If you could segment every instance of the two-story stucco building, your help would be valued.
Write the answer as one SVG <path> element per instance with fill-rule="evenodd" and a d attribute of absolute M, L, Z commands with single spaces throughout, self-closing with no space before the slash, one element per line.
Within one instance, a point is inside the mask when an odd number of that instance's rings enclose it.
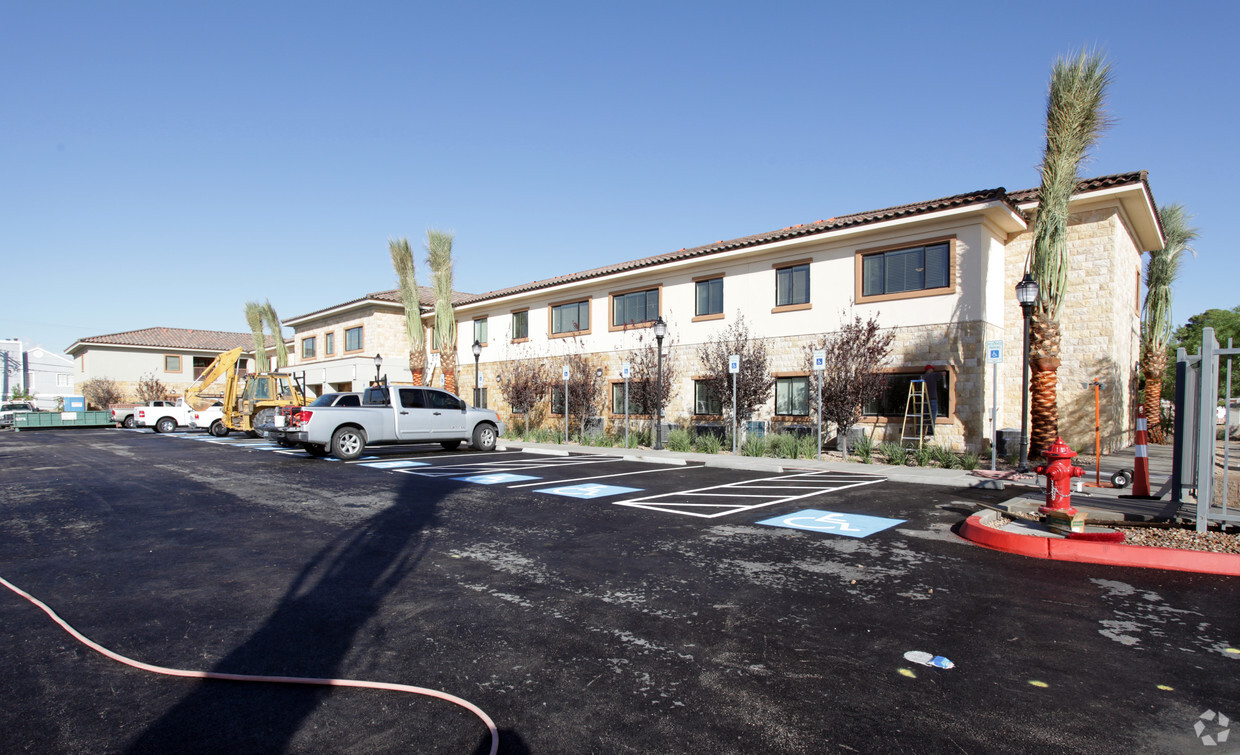
<path fill-rule="evenodd" d="M 609 423 L 622 416 L 620 367 L 650 336 L 650 325 L 660 316 L 668 325 L 671 346 L 664 351 L 677 376 L 664 417 L 685 427 L 718 421 L 720 408 L 703 399 L 698 348 L 743 314 L 752 334 L 767 340 L 775 389 L 771 401 L 753 418 L 774 427 L 810 424 L 810 375 L 805 362 L 805 345 L 839 328 L 843 317 L 875 317 L 895 334 L 893 357 L 886 366 L 890 394 L 869 408 L 863 424 L 876 440 L 899 439 L 909 381 L 931 364 L 939 372 L 941 391 L 936 440 L 960 448 L 980 449 L 991 434 L 990 407 L 997 386 L 999 428 L 1020 426 L 1022 317 L 1014 292 L 1030 249 L 1037 189 L 1012 192 L 997 188 L 818 221 L 457 298 L 459 387 L 466 396 L 474 380 L 472 342 L 482 342 L 479 379 L 491 408 L 512 414 L 494 379 L 512 360 L 543 359 L 556 374 L 565 354 L 583 354 L 612 384 L 595 411 Z M 1163 246 L 1157 212 L 1144 171 L 1083 180 L 1072 203 L 1069 237 L 1073 282 L 1060 315 L 1064 335 L 1059 397 L 1062 434 L 1078 448 L 1092 439 L 1092 394 L 1082 384 L 1099 377 L 1105 384 L 1103 430 L 1108 448 L 1131 441 L 1139 333 L 1141 253 Z M 298 356 L 309 383 L 335 387 L 373 376 L 373 354 L 380 354 L 393 381 L 409 377 L 402 310 L 395 292 L 383 292 L 290 320 L 301 353 L 312 338 L 312 357 Z M 984 343 L 1002 339 L 1005 359 L 996 373 L 984 364 Z M 345 349 L 349 328 L 366 335 Z M 548 399 L 552 422 L 564 410 Z M 316 361 L 323 371 L 312 380 Z"/>

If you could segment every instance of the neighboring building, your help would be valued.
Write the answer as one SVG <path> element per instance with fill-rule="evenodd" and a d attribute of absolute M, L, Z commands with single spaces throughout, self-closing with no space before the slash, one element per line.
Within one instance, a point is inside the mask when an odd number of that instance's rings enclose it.
<path fill-rule="evenodd" d="M 93 378 L 111 378 L 119 384 L 128 401 L 136 401 L 138 383 L 147 375 L 156 378 L 174 395 L 183 393 L 220 353 L 239 347 L 244 348 L 244 363 L 247 370 L 253 370 L 254 343 L 253 334 L 215 331 L 157 327 L 78 339 L 65 351 L 73 359 L 73 378 L 79 389 L 83 381 Z M 274 354 L 275 346 L 274 336 L 267 336 L 269 356 Z"/>
<path fill-rule="evenodd" d="M 48 350 L 38 345 L 33 345 L 21 339 L 0 339 L 0 358 L 4 366 L 3 387 L 3 399 L 9 399 L 15 390 L 23 390 L 33 395 L 37 408 L 50 411 L 58 408 L 65 397 L 74 395 L 73 370 L 72 360 L 66 356 Z"/>
<path fill-rule="evenodd" d="M 1011 192 L 998 188 L 809 223 L 566 275 L 457 299 L 459 393 L 469 396 L 474 379 L 472 342 L 482 342 L 480 383 L 487 392 L 483 400 L 518 426 L 494 379 L 513 359 L 543 359 L 557 376 L 563 355 L 583 353 L 611 384 L 597 411 L 611 425 L 624 414 L 619 366 L 651 338 L 650 325 L 659 316 L 668 323 L 670 342 L 665 359 L 679 375 L 664 417 L 682 426 L 718 424 L 722 409 L 701 395 L 698 349 L 743 314 L 752 334 L 766 339 L 776 386 L 772 400 L 753 418 L 773 430 L 812 424 L 805 345 L 840 327 L 843 318 L 875 316 L 896 334 L 887 395 L 866 410 L 863 428 L 878 441 L 899 439 L 909 381 L 933 364 L 943 376 L 936 441 L 978 451 L 992 434 L 990 413 L 995 377 L 983 356 L 986 341 L 1003 340 L 1005 361 L 998 366 L 999 427 L 1020 426 L 1022 317 L 1014 292 L 1030 248 L 1037 189 Z M 1073 447 L 1093 446 L 1093 401 L 1083 384 L 1098 377 L 1105 385 L 1102 422 L 1105 447 L 1113 449 L 1130 443 L 1135 416 L 1142 253 L 1163 246 L 1162 232 L 1145 172 L 1081 180 L 1071 206 L 1069 237 L 1073 281 L 1060 314 L 1064 343 L 1058 384 L 1062 435 Z M 299 361 L 311 384 L 356 387 L 373 377 L 373 354 L 383 355 L 383 370 L 394 380 L 409 379 L 403 313 L 396 292 L 383 292 L 287 321 L 296 331 Z M 562 420 L 562 401 L 549 395 L 540 412 L 556 425 Z M 330 356 L 321 338 L 343 339 L 348 331 L 364 334 L 348 350 L 338 339 Z M 306 338 L 314 339 L 312 357 L 303 356 Z"/>
<path fill-rule="evenodd" d="M 375 355 L 383 358 L 379 372 L 393 382 L 409 382 L 412 378 L 408 360 L 409 351 L 404 312 L 399 289 L 368 294 L 360 298 L 283 321 L 283 325 L 294 328 L 294 348 L 290 354 L 290 368 L 304 379 L 309 391 L 316 395 L 337 391 L 360 391 L 376 377 Z M 419 287 L 419 296 L 426 328 L 426 344 L 433 345 L 433 321 L 434 291 L 427 287 Z M 424 376 L 427 384 L 442 385 L 443 375 L 439 368 L 438 354 L 432 347 Z M 462 301 L 474 295 L 456 292 L 453 301 Z"/>

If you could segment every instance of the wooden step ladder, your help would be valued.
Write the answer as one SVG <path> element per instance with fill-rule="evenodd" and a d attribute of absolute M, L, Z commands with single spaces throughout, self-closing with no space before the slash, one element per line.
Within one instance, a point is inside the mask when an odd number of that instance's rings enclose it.
<path fill-rule="evenodd" d="M 926 433 L 926 418 L 929 411 L 929 403 L 925 380 L 919 378 L 910 381 L 901 433 L 901 445 L 906 441 L 916 441 L 918 450 L 922 447 Z M 911 429 L 916 434 L 910 434 Z"/>

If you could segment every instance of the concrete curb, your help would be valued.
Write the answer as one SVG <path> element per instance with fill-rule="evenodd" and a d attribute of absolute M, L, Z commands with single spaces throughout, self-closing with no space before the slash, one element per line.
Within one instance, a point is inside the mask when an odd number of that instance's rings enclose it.
<path fill-rule="evenodd" d="M 1072 540 L 1059 536 L 1024 535 L 989 527 L 985 523 L 1002 515 L 997 512 L 987 511 L 969 517 L 960 527 L 959 535 L 983 547 L 1010 553 L 1043 559 L 1205 573 L 1240 577 L 1240 556 L 1222 553 Z"/>

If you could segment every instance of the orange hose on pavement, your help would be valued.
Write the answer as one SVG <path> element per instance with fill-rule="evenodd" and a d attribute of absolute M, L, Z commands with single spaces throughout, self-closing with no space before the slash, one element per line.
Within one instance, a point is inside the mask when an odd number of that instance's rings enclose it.
<path fill-rule="evenodd" d="M 426 688 L 400 684 L 343 679 L 251 675 L 168 668 L 134 660 L 114 652 L 96 643 L 75 629 L 41 601 L 0 577 L 0 583 L 39 608 L 78 641 L 110 659 L 135 668 L 153 673 L 177 677 L 233 681 L 362 688 L 403 692 L 422 695 L 444 700 L 465 708 L 480 718 L 489 729 L 491 740 L 490 755 L 496 755 L 498 748 L 498 731 L 496 725 L 484 711 L 468 701 L 450 694 Z"/>

